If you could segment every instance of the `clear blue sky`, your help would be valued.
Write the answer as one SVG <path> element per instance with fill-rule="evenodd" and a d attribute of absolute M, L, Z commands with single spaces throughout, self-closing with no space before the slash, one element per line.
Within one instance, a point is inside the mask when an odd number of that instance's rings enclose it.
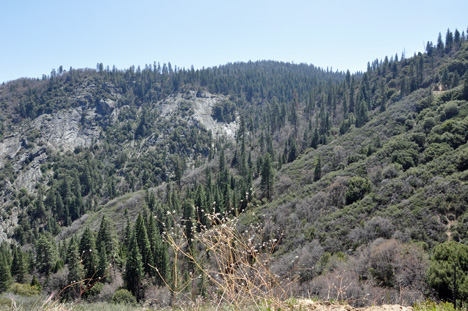
<path fill-rule="evenodd" d="M 427 41 L 436 41 L 439 31 L 445 39 L 447 28 L 466 32 L 468 24 L 468 0 L 446 1 L 400 1 L 364 1 L 262 0 L 211 1 L 179 0 L 164 1 L 154 0 L 111 1 L 89 0 L 72 1 L 34 0 L 2 0 L 0 11 L 0 82 L 23 77 L 40 77 L 61 65 L 65 68 L 95 68 L 98 62 L 121 69 L 139 65 L 143 66 L 157 61 L 188 68 L 192 65 L 196 68 L 214 66 L 230 62 L 267 59 L 300 63 L 307 63 L 326 68 L 356 71 L 366 69 L 367 62 L 406 51 L 406 57 L 422 50 Z"/>

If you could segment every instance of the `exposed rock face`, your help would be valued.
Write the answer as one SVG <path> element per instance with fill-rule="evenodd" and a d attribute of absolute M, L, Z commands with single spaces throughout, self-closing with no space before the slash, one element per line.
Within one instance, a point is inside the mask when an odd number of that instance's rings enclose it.
<path fill-rule="evenodd" d="M 53 115 L 44 114 L 40 116 L 33 121 L 33 125 L 40 131 L 41 140 L 49 147 L 55 149 L 72 150 L 77 147 L 88 147 L 99 138 L 101 132 L 94 119 L 96 114 L 92 109 L 85 110 L 81 107 L 64 111 L 60 111 Z"/>
<path fill-rule="evenodd" d="M 0 167 L 3 167 L 6 159 L 14 159 L 20 150 L 21 148 L 21 144 L 20 140 L 19 135 L 12 135 L 8 137 L 7 137 L 2 141 L 4 142 L 0 142 Z"/>
<path fill-rule="evenodd" d="M 215 104 L 227 99 L 225 96 L 206 93 L 203 94 L 203 97 L 197 97 L 195 92 L 192 91 L 184 94 L 179 93 L 165 99 L 157 104 L 157 106 L 162 116 L 170 119 L 172 116 L 182 104 L 187 103 L 193 108 L 193 115 L 191 116 L 192 120 L 204 126 L 207 130 L 211 130 L 215 137 L 224 136 L 230 139 L 234 139 L 238 126 L 238 122 L 236 121 L 229 123 L 230 124 L 215 121 L 212 116 L 212 109 Z"/>
<path fill-rule="evenodd" d="M 109 115 L 113 112 L 116 107 L 116 103 L 114 101 L 107 99 L 105 100 L 99 100 L 96 104 L 96 109 L 99 114 L 104 115 Z"/>

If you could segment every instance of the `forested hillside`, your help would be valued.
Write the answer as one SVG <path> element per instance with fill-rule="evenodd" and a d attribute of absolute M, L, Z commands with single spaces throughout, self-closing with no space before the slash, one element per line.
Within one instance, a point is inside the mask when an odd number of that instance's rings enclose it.
<path fill-rule="evenodd" d="M 253 267 L 257 255 L 269 253 L 269 270 L 278 279 L 288 278 L 288 289 L 295 295 L 339 298 L 356 304 L 397 303 L 408 304 L 428 298 L 451 299 L 468 300 L 468 216 L 466 208 L 468 195 L 468 40 L 464 31 L 447 31 L 444 41 L 440 33 L 436 45 L 428 41 L 425 53 L 412 56 L 397 55 L 370 62 L 365 73 L 333 72 L 309 65 L 266 61 L 232 64 L 199 70 L 173 67 L 170 63 L 121 70 L 98 64 L 96 69 L 59 68 L 41 79 L 21 79 L 0 85 L 0 173 L 1 223 L 0 291 L 8 290 L 13 283 L 35 283 L 31 290 L 56 291 L 75 283 L 61 293 L 63 299 L 109 300 L 118 298 L 166 304 L 176 297 L 208 297 L 217 287 L 202 271 L 215 264 L 214 258 L 197 238 L 235 219 L 235 230 L 249 234 L 249 259 Z M 176 247 L 173 236 L 184 237 L 185 245 Z M 173 290 L 171 299 L 167 286 Z"/>

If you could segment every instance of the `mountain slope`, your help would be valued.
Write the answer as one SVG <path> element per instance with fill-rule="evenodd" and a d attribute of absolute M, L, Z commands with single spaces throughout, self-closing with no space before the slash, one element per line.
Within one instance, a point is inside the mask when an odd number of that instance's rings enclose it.
<path fill-rule="evenodd" d="M 407 59 L 397 56 L 370 63 L 366 72 L 356 74 L 325 71 L 310 65 L 274 62 L 238 63 L 195 71 L 159 64 L 125 70 L 109 69 L 98 63 L 97 70 L 71 70 L 55 72 L 41 80 L 22 79 L 1 86 L 0 161 L 3 240 L 14 241 L 38 253 L 40 242 L 56 237 L 59 254 L 46 263 L 30 252 L 31 273 L 39 273 L 45 281 L 69 264 L 66 254 L 69 244 L 78 239 L 91 239 L 87 227 L 100 232 L 107 216 L 115 222 L 113 237 L 122 243 L 103 242 L 103 234 L 97 235 L 94 247 L 104 264 L 111 251 L 115 274 L 123 277 L 131 245 L 132 232 L 140 238 L 138 246 L 141 257 L 154 259 L 162 253 L 160 241 L 169 228 L 182 226 L 190 233 L 182 218 L 199 223 L 197 229 L 210 225 L 204 211 L 241 217 L 240 228 L 254 222 L 262 229 L 257 238 L 262 242 L 277 240 L 272 268 L 277 275 L 291 274 L 297 281 L 297 293 L 325 296 L 336 281 L 346 282 L 346 300 L 361 299 L 367 292 L 375 302 L 391 296 L 392 301 L 409 303 L 424 298 L 432 284 L 425 277 L 429 264 L 428 253 L 448 240 L 466 243 L 468 145 L 468 42 L 463 34 L 455 41 L 427 46 L 426 52 Z M 162 282 L 145 269 L 148 285 L 157 286 Z M 142 227 L 153 234 L 147 248 Z M 182 263 L 180 269 L 189 275 L 190 263 Z M 129 287 L 140 300 L 143 292 Z"/>

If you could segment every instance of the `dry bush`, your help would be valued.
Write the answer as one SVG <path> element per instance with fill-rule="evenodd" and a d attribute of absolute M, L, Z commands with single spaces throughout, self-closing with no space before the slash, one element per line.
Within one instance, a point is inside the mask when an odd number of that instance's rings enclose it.
<path fill-rule="evenodd" d="M 328 186 L 327 191 L 328 195 L 327 204 L 329 206 L 334 206 L 340 208 L 344 206 L 345 204 L 345 196 L 347 189 L 346 182 L 346 178 L 340 176 L 336 178 L 336 179 L 332 184 Z"/>
<path fill-rule="evenodd" d="M 114 294 L 118 288 L 123 287 L 124 284 L 121 273 L 112 273 L 110 279 L 113 280 L 109 283 L 105 283 L 102 289 L 99 293 L 99 294 L 94 297 L 92 297 L 88 298 L 88 301 L 111 301 L 111 299 Z"/>
<path fill-rule="evenodd" d="M 296 269 L 299 275 L 299 279 L 302 281 L 310 280 L 316 276 L 318 272 L 318 267 L 316 267 L 324 251 L 318 240 L 313 240 L 312 242 L 307 244 L 301 249 L 297 264 Z"/>
<path fill-rule="evenodd" d="M 233 218 L 218 214 L 206 214 L 211 224 L 211 228 L 203 227 L 201 232 L 195 234 L 193 243 L 197 244 L 197 250 L 203 250 L 196 255 L 188 246 L 193 241 L 188 241 L 181 227 L 177 228 L 163 236 L 174 252 L 174 257 L 177 261 L 180 256 L 187 262 L 195 265 L 195 272 L 185 283 L 173 284 L 166 283 L 175 296 L 202 279 L 206 279 L 212 295 L 211 301 L 219 305 L 224 304 L 239 309 L 254 305 L 259 309 L 267 305 L 281 306 L 284 300 L 289 297 L 288 287 L 292 282 L 288 273 L 281 277 L 273 273 L 271 267 L 272 254 L 279 241 L 275 239 L 263 242 L 262 230 L 260 225 L 250 225 L 243 231 L 239 232 L 239 218 Z M 174 262 L 173 275 L 179 275 L 177 262 Z M 197 299 L 192 294 L 192 303 Z"/>
<path fill-rule="evenodd" d="M 41 280 L 41 284 L 45 284 L 43 286 L 43 290 L 46 292 L 52 292 L 56 291 L 56 289 L 64 288 L 65 287 L 69 284 L 67 279 L 68 273 L 68 267 L 66 267 L 59 270 L 59 271 L 54 274 L 50 275 L 47 279 Z"/>
<path fill-rule="evenodd" d="M 364 227 L 356 227 L 349 233 L 348 237 L 349 241 L 361 243 L 366 243 L 374 240 L 380 238 L 390 238 L 395 230 L 394 226 L 389 218 L 378 216 L 376 216 L 371 219 L 367 221 Z"/>
<path fill-rule="evenodd" d="M 171 294 L 170 290 L 166 287 L 153 286 L 153 287 L 148 288 L 145 293 L 145 305 L 148 306 L 161 308 L 168 307 L 171 303 Z"/>
<path fill-rule="evenodd" d="M 359 275 L 353 270 L 351 265 L 344 264 L 338 267 L 334 270 L 332 272 L 321 275 L 308 284 L 307 290 L 309 295 L 317 296 L 328 301 L 332 300 L 357 306 L 362 306 L 366 304 L 367 300 L 367 295 L 359 279 Z"/>
<path fill-rule="evenodd" d="M 428 264 L 428 259 L 422 247 L 416 244 L 408 243 L 404 244 L 397 240 L 378 238 L 369 245 L 358 248 L 354 257 L 330 267 L 320 275 L 310 281 L 302 283 L 297 289 L 302 295 L 315 296 L 325 300 L 335 300 L 348 303 L 355 306 L 391 304 L 411 305 L 424 300 L 424 293 L 427 289 L 424 280 Z"/>

